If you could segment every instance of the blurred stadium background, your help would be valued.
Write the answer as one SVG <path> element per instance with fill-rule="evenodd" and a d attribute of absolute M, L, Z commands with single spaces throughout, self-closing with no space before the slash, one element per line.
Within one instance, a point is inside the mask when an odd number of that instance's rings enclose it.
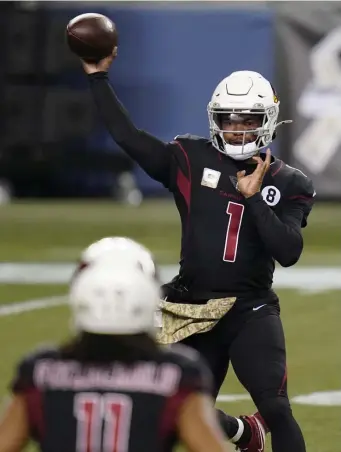
<path fill-rule="evenodd" d="M 341 5 L 336 2 L 37 2 L 0 2 L 0 40 L 2 51 L 0 70 L 1 107 L 0 176 L 0 335 L 1 350 L 0 371 L 0 395 L 5 395 L 14 364 L 25 351 L 39 343 L 60 340 L 68 335 L 67 311 L 63 305 L 67 282 L 80 251 L 91 242 L 107 235 L 128 235 L 154 250 L 166 280 L 175 273 L 179 255 L 180 222 L 168 193 L 128 159 L 118 148 L 99 123 L 79 63 L 66 49 L 64 39 L 65 24 L 75 15 L 88 11 L 105 13 L 116 22 L 120 34 L 119 57 L 112 70 L 111 77 L 118 93 L 137 125 L 168 141 L 180 133 L 208 134 L 206 105 L 218 81 L 234 70 L 247 69 L 259 71 L 272 80 L 281 97 L 281 119 L 294 119 L 294 124 L 282 130 L 272 149 L 275 154 L 313 178 L 317 193 L 317 202 L 304 235 L 305 251 L 299 264 L 293 269 L 276 269 L 275 285 L 281 297 L 283 319 L 288 343 L 289 388 L 295 412 L 303 428 L 309 452 L 339 452 L 341 441 L 341 336 L 341 203 Z M 222 391 L 220 403 L 233 414 L 254 410 L 253 405 L 231 372 Z"/>

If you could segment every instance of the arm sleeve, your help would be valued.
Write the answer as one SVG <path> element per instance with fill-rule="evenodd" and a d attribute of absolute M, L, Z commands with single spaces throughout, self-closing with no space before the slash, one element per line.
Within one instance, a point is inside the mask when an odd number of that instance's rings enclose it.
<path fill-rule="evenodd" d="M 103 72 L 98 72 L 88 76 L 92 93 L 102 119 L 113 139 L 149 176 L 168 187 L 173 164 L 175 163 L 172 150 L 176 145 L 173 143 L 166 143 L 151 135 L 135 127 L 130 118 L 127 112 L 117 97 L 109 81 L 107 73 Z"/>
<path fill-rule="evenodd" d="M 259 234 L 267 250 L 271 253 L 272 257 L 284 267 L 288 267 L 294 265 L 299 259 L 303 249 L 303 240 L 301 232 L 301 228 L 306 226 L 307 222 L 307 218 L 311 210 L 313 204 L 315 193 L 311 181 L 308 179 L 302 183 L 301 178 L 304 177 L 299 174 L 293 181 L 290 181 L 290 187 L 283 200 L 282 208 L 276 213 L 269 207 L 263 199 L 259 192 L 246 200 L 246 205 L 254 220 Z"/>

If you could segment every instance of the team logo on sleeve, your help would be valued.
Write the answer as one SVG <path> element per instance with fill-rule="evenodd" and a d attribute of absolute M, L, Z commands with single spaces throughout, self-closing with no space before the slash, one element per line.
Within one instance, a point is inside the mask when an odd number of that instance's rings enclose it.
<path fill-rule="evenodd" d="M 201 184 L 202 185 L 211 188 L 217 188 L 218 184 L 221 174 L 221 172 L 208 168 L 204 168 Z"/>
<path fill-rule="evenodd" d="M 261 193 L 262 196 L 264 201 L 271 207 L 277 205 L 280 200 L 281 196 L 281 194 L 277 187 L 273 186 L 268 186 L 264 187 Z"/>

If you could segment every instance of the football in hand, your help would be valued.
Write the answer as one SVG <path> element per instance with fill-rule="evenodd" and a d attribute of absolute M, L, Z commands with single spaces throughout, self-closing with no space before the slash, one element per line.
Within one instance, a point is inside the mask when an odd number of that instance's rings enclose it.
<path fill-rule="evenodd" d="M 73 18 L 68 24 L 66 30 L 67 42 L 71 51 L 84 60 L 89 63 L 95 63 L 111 54 L 118 41 L 118 37 L 115 24 L 107 17 L 103 15 L 95 13 L 86 13 Z"/>

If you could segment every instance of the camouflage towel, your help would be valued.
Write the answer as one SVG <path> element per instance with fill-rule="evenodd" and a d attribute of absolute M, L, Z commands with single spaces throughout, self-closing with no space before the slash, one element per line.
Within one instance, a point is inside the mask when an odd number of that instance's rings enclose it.
<path fill-rule="evenodd" d="M 156 334 L 156 339 L 159 344 L 170 344 L 178 342 L 194 334 L 207 332 L 213 328 L 218 322 L 232 307 L 237 298 L 231 298 L 210 299 L 205 305 L 175 303 L 161 300 L 159 308 L 162 314 L 162 326 Z"/>

